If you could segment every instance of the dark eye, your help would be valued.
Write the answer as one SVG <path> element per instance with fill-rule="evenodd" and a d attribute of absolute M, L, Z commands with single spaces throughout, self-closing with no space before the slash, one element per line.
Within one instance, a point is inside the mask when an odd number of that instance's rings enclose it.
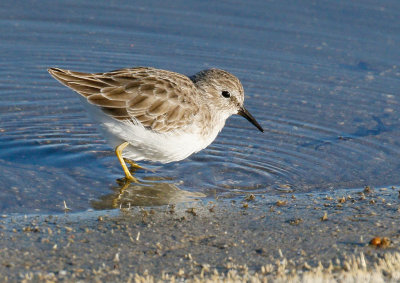
<path fill-rule="evenodd" d="M 221 93 L 223 97 L 228 98 L 230 98 L 231 94 L 227 91 L 222 91 L 222 93 Z"/>

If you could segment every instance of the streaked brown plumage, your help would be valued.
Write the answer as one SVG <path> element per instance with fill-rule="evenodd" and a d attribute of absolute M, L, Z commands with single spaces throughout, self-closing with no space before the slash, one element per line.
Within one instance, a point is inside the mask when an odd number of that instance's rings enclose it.
<path fill-rule="evenodd" d="M 166 132 L 183 127 L 193 122 L 193 117 L 198 113 L 199 109 L 196 103 L 196 99 L 190 94 L 196 91 L 194 84 L 188 77 L 168 71 L 145 67 L 140 67 L 129 69 L 123 69 L 106 73 L 99 73 L 91 74 L 71 71 L 53 68 L 49 71 L 56 79 L 85 97 L 86 97 L 89 103 L 99 106 L 107 114 L 118 120 L 129 120 L 133 118 L 140 122 L 144 126 L 158 132 Z"/>
<path fill-rule="evenodd" d="M 54 68 L 49 69 L 49 73 L 60 82 L 77 92 L 96 108 L 94 117 L 100 125 L 107 138 L 113 146 L 118 146 L 116 151 L 126 174 L 127 178 L 133 178 L 127 170 L 122 160 L 122 155 L 135 160 L 144 160 L 158 161 L 163 163 L 181 160 L 193 153 L 205 148 L 212 142 L 223 127 L 227 118 L 233 114 L 241 115 L 251 122 L 261 131 L 264 130 L 243 106 L 244 98 L 243 88 L 239 80 L 231 74 L 225 71 L 217 69 L 204 70 L 190 77 L 173 72 L 147 67 L 137 67 L 124 69 L 103 73 L 84 73 Z M 130 146 L 123 154 L 122 151 L 126 146 Z"/>

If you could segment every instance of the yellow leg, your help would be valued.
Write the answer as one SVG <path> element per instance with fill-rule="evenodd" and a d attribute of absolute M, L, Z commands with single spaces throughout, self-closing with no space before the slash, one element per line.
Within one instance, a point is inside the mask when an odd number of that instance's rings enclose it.
<path fill-rule="evenodd" d="M 132 181 L 138 183 L 138 179 L 132 176 L 132 175 L 128 169 L 125 162 L 123 157 L 122 156 L 122 151 L 130 144 L 127 142 L 125 142 L 116 147 L 115 152 L 121 165 L 123 169 L 127 180 Z"/>
<path fill-rule="evenodd" d="M 124 157 L 124 161 L 129 164 L 134 168 L 141 169 L 146 169 L 144 168 L 133 161 L 129 159 L 125 158 Z"/>

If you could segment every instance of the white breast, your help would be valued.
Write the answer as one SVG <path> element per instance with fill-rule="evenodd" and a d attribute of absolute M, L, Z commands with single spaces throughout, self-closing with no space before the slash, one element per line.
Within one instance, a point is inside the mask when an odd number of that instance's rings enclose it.
<path fill-rule="evenodd" d="M 210 142 L 197 134 L 184 132 L 176 133 L 169 133 L 165 134 L 161 133 L 156 133 L 150 130 L 145 129 L 143 126 L 125 122 L 117 124 L 109 124 L 105 123 L 104 126 L 111 132 L 113 137 L 119 137 L 120 140 L 111 145 L 115 146 L 126 140 L 131 144 L 123 151 L 123 156 L 136 161 L 143 160 L 157 161 L 158 162 L 165 163 L 182 160 L 190 155 L 203 149 L 209 145 L 212 141 Z"/>
<path fill-rule="evenodd" d="M 135 161 L 148 160 L 156 162 L 167 163 L 182 160 L 191 155 L 205 148 L 212 143 L 225 124 L 226 117 L 220 117 L 215 121 L 210 123 L 214 126 L 206 132 L 207 134 L 202 133 L 199 127 L 195 125 L 185 131 L 166 133 L 159 133 L 146 129 L 139 123 L 134 123 L 130 121 L 122 121 L 116 120 L 108 116 L 96 106 L 85 103 L 90 117 L 96 122 L 107 141 L 113 148 L 126 141 L 131 144 L 123 150 L 123 156 Z"/>

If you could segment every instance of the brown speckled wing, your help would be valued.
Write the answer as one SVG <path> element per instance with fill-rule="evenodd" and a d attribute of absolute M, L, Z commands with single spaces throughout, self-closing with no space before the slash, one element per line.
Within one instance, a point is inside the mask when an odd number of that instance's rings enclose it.
<path fill-rule="evenodd" d="M 98 73 L 94 74 L 75 72 L 54 68 L 48 69 L 51 75 L 63 84 L 87 98 L 88 102 L 98 106 L 108 115 L 118 120 L 127 120 L 138 121 L 144 126 L 157 132 L 166 132 L 181 128 L 193 122 L 193 117 L 198 111 L 198 107 L 194 100 L 196 89 L 192 81 L 186 76 L 176 73 L 152 68 L 138 67 L 139 68 L 123 69 L 105 73 Z"/>

